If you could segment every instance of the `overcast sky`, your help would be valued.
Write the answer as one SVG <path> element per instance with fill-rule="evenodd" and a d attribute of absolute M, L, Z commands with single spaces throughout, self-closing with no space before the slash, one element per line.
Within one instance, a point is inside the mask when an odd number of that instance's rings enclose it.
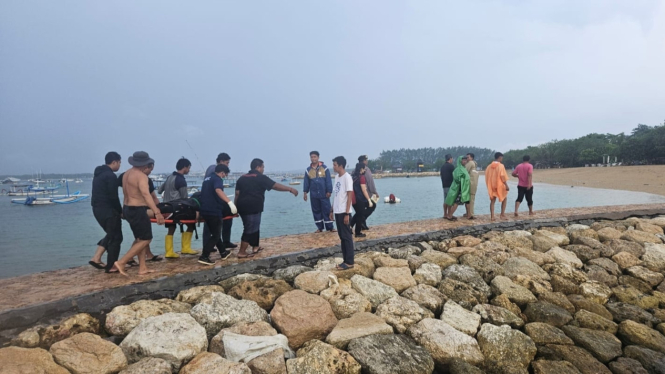
<path fill-rule="evenodd" d="M 222 150 L 232 155 L 231 171 L 246 171 L 252 158 L 263 158 L 267 171 L 303 169 L 308 163 L 308 151 L 318 149 L 327 163 L 337 154 L 355 160 L 360 153 L 375 158 L 384 149 L 470 145 L 506 150 L 556 139 L 577 137 L 592 132 L 628 132 L 639 123 L 657 125 L 665 119 L 665 1 L 650 0 L 360 1 L 55 1 L 3 0 L 0 4 L 0 174 L 92 172 L 110 149 L 120 152 L 124 161 L 136 150 L 146 150 L 156 161 L 156 171 L 171 171 L 179 157 L 186 156 L 200 169 L 194 151 L 207 167 Z"/>

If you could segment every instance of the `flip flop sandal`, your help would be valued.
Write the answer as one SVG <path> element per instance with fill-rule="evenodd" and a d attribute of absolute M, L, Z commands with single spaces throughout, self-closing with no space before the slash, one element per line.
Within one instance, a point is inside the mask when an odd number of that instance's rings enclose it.
<path fill-rule="evenodd" d="M 313 233 L 322 233 L 322 230 L 318 230 Z"/>
<path fill-rule="evenodd" d="M 264 251 L 265 248 L 261 247 L 257 247 L 259 248 L 251 253 L 254 255 L 255 255 L 263 251 Z"/>
<path fill-rule="evenodd" d="M 247 258 L 254 257 L 255 254 L 253 253 L 249 253 L 244 256 L 238 255 L 236 256 L 241 259 L 243 258 Z"/>
<path fill-rule="evenodd" d="M 135 260 L 131 260 L 129 261 L 125 264 L 130 266 L 134 267 L 132 266 L 137 266 L 138 264 Z"/>
<path fill-rule="evenodd" d="M 160 255 L 156 255 L 151 258 L 152 259 L 150 259 L 146 261 L 154 262 L 158 262 L 163 260 L 164 259 L 159 256 Z"/>
<path fill-rule="evenodd" d="M 338 231 L 335 229 L 330 229 L 332 230 L 328 230 L 328 232 L 333 232 L 333 233 Z"/>
<path fill-rule="evenodd" d="M 101 270 L 105 269 L 105 265 L 102 263 L 101 262 L 97 263 L 93 261 L 89 261 L 89 264 L 95 268 L 99 270 Z"/>

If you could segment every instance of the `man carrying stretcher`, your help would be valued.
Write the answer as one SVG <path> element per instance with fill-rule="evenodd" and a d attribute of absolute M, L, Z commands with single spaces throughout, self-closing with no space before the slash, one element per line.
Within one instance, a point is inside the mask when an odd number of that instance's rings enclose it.
<path fill-rule="evenodd" d="M 134 256 L 138 256 L 139 264 L 139 276 L 154 272 L 148 269 L 146 265 L 146 254 L 153 237 L 151 223 L 148 213 L 148 208 L 154 213 L 158 224 L 164 225 L 164 218 L 155 204 L 149 188 L 148 175 L 154 166 L 154 160 L 150 158 L 147 152 L 137 151 L 127 160 L 133 167 L 123 174 L 122 185 L 124 198 L 123 215 L 124 219 L 129 223 L 135 238 L 130 250 L 119 260 L 115 262 L 115 266 L 122 275 L 129 276 L 125 271 L 125 266 Z"/>

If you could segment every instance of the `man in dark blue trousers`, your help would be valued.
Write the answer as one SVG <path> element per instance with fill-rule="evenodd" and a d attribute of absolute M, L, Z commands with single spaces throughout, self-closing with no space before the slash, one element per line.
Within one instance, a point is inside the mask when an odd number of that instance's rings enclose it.
<path fill-rule="evenodd" d="M 332 192 L 332 181 L 330 172 L 323 162 L 319 162 L 319 152 L 313 150 L 310 154 L 311 165 L 307 168 L 304 178 L 303 188 L 304 196 L 304 200 L 308 201 L 308 192 L 311 196 L 310 199 L 312 211 L 315 223 L 317 227 L 317 233 L 323 232 L 325 226 L 326 231 L 334 232 L 333 221 L 329 219 L 329 213 L 331 209 L 330 197 Z"/>

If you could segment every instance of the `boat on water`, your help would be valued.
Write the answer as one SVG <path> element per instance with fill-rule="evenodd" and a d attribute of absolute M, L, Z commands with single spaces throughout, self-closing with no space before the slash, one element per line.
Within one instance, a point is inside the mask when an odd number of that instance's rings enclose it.
<path fill-rule="evenodd" d="M 56 193 L 61 186 L 60 184 L 53 186 L 47 186 L 43 187 L 38 184 L 36 186 L 32 184 L 20 184 L 22 185 L 15 184 L 8 190 L 4 190 L 8 196 L 19 196 L 42 195 L 46 195 Z"/>
<path fill-rule="evenodd" d="M 9 177 L 1 181 L 2 184 L 15 184 L 20 182 L 20 179 L 12 177 Z"/>
<path fill-rule="evenodd" d="M 301 182 L 293 180 L 290 183 L 289 181 L 289 185 L 300 185 L 301 183 Z"/>
<path fill-rule="evenodd" d="M 67 193 L 66 195 L 52 195 L 45 197 L 39 197 L 35 194 L 31 193 L 24 198 L 12 199 L 11 203 L 31 206 L 42 205 L 69 204 L 78 202 L 86 199 L 91 195 L 87 194 L 82 194 L 81 191 L 77 191 L 72 194 L 69 193 L 69 188 L 68 183 L 66 183 Z"/>

